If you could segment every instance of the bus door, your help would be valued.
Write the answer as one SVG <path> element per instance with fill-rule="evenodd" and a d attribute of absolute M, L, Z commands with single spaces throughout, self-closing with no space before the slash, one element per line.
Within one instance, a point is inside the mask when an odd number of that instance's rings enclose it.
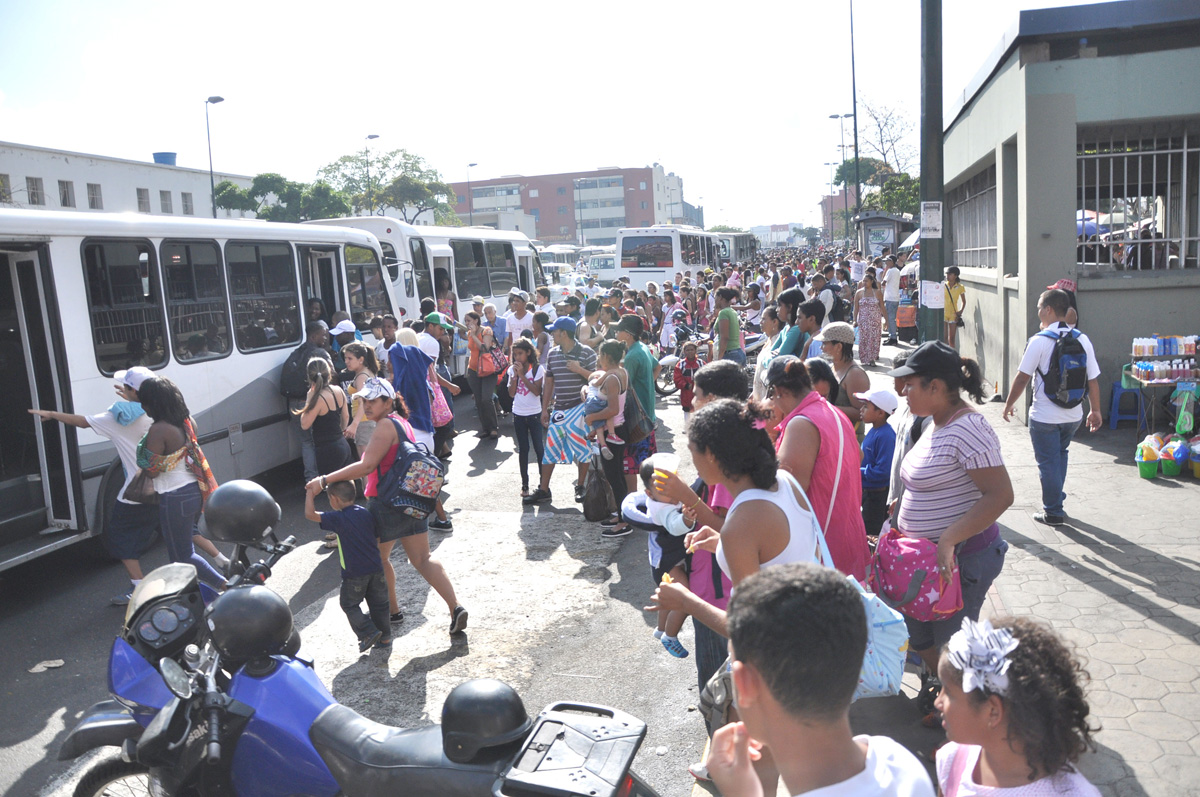
<path fill-rule="evenodd" d="M 343 291 L 344 282 L 339 263 L 337 247 L 298 246 L 305 301 L 313 297 L 321 299 L 330 318 L 338 311 L 349 311 Z"/>
<path fill-rule="evenodd" d="M 419 307 L 420 301 L 426 298 L 435 298 L 433 270 L 434 266 L 429 247 L 423 238 L 413 236 L 409 240 L 413 273 L 416 281 L 416 308 L 414 308 L 414 315 Z M 448 269 L 448 261 L 439 266 Z"/>
<path fill-rule="evenodd" d="M 67 528 L 84 529 L 79 510 L 82 500 L 79 484 L 71 475 L 79 472 L 77 447 L 63 424 L 39 422 L 27 411 L 31 408 L 72 412 L 61 325 L 54 296 L 48 249 L 44 244 L 1 243 L 0 248 L 0 368 L 5 374 L 7 389 L 0 392 L 0 546 L 5 546 L 5 566 L 21 561 L 24 548 L 30 556 L 52 542 L 44 537 Z"/>

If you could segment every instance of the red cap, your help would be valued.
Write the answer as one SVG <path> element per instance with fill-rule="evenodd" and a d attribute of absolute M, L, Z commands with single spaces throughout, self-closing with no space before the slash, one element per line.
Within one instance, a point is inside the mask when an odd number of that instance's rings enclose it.
<path fill-rule="evenodd" d="M 1059 289 L 1073 293 L 1076 292 L 1077 287 L 1075 281 L 1070 279 L 1062 279 L 1051 285 L 1047 286 L 1048 291 L 1049 290 Z"/>

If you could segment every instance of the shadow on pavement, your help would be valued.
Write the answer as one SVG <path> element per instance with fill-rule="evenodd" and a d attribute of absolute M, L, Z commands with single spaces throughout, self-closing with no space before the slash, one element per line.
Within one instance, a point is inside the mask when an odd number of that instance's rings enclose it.
<path fill-rule="evenodd" d="M 380 680 L 378 670 L 386 671 L 390 651 L 377 649 L 340 671 L 331 684 L 331 694 L 341 703 L 372 719 L 378 717 L 380 707 L 394 708 L 395 712 L 376 720 L 404 728 L 424 726 L 436 722 L 437 718 L 428 716 L 422 709 L 426 702 L 428 674 L 470 653 L 469 638 L 461 634 L 451 639 L 446 649 L 430 654 L 410 659 L 394 676 Z"/>

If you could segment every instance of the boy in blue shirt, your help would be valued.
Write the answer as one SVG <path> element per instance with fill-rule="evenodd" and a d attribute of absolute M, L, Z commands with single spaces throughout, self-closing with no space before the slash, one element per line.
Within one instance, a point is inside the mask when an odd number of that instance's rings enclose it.
<path fill-rule="evenodd" d="M 862 443 L 861 477 L 862 481 L 862 511 L 866 532 L 870 537 L 879 535 L 887 514 L 887 501 L 896 436 L 887 419 L 898 409 L 898 396 L 890 390 L 874 389 L 863 393 L 855 393 L 854 397 L 864 402 L 861 412 L 863 422 L 871 426 Z"/>
<path fill-rule="evenodd" d="M 326 488 L 332 512 L 316 512 L 314 502 L 315 496 L 321 489 L 315 479 L 306 492 L 305 513 L 308 520 L 320 523 L 322 529 L 336 533 L 342 577 L 340 605 L 359 640 L 360 654 L 375 646 L 382 648 L 392 645 L 389 615 L 390 608 L 378 545 L 378 531 L 373 515 L 366 508 L 355 504 L 357 489 L 353 481 L 333 482 Z M 370 617 L 363 613 L 361 604 L 365 597 Z"/>

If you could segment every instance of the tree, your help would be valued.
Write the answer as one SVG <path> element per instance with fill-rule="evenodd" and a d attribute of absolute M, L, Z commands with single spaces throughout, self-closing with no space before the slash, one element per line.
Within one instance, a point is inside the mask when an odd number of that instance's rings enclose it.
<path fill-rule="evenodd" d="M 907 174 L 890 175 L 878 191 L 864 197 L 862 204 L 864 210 L 882 211 L 893 215 L 910 214 L 916 217 L 919 210 L 919 180 Z"/>
<path fill-rule="evenodd" d="M 804 238 L 811 240 L 815 240 L 821 238 L 821 230 L 816 227 L 807 226 L 805 227 L 793 227 L 791 230 L 793 236 Z"/>
<path fill-rule="evenodd" d="M 413 222 L 424 212 L 434 210 L 439 221 L 451 221 L 445 211 L 453 212 L 453 207 L 449 200 L 455 193 L 436 170 L 428 166 L 422 158 L 403 149 L 392 150 L 386 153 L 370 154 L 365 150 L 344 156 L 322 168 L 317 176 L 345 195 L 356 213 L 365 212 L 372 205 L 377 213 L 386 208 L 398 211 L 406 222 Z"/>
<path fill-rule="evenodd" d="M 911 141 L 914 130 L 914 122 L 896 109 L 877 103 L 864 100 L 862 106 L 865 112 L 861 129 L 863 151 L 874 154 L 894 172 L 900 173 L 907 172 L 917 160 L 918 154 Z"/>
<path fill-rule="evenodd" d="M 848 159 L 838 166 L 834 176 L 834 183 L 849 185 L 859 183 L 866 185 L 879 185 L 884 176 L 893 173 L 893 169 L 885 162 L 877 159 L 865 157 L 858 159 L 858 173 L 856 179 L 855 158 Z"/>
<path fill-rule="evenodd" d="M 743 228 L 726 225 L 716 225 L 708 229 L 709 232 L 724 233 L 741 233 L 746 231 Z"/>
<path fill-rule="evenodd" d="M 291 222 L 338 217 L 348 215 L 350 209 L 344 198 L 326 182 L 307 184 L 291 181 L 276 173 L 264 173 L 254 177 L 250 189 L 242 189 L 230 181 L 222 181 L 216 188 L 216 205 L 221 208 L 253 212 L 260 219 L 270 221 Z"/>

